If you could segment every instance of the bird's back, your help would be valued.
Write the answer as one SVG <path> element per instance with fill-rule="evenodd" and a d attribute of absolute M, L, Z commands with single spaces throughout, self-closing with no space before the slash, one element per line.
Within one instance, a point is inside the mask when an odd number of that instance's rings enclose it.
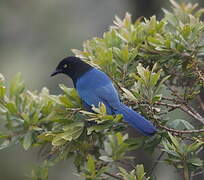
<path fill-rule="evenodd" d="M 84 74 L 84 75 L 77 80 L 76 84 L 76 88 L 82 100 L 86 102 L 87 104 L 92 105 L 98 106 L 99 102 L 103 102 L 106 106 L 106 108 L 114 108 L 114 106 L 118 106 L 119 102 L 120 104 L 119 98 L 117 92 L 110 79 L 105 73 L 95 68 L 92 69 Z"/>

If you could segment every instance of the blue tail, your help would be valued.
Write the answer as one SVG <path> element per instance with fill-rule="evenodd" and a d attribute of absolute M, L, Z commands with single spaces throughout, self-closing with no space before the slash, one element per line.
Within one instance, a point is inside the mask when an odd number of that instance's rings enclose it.
<path fill-rule="evenodd" d="M 135 128 L 144 135 L 146 136 L 150 136 L 155 134 L 157 131 L 156 129 L 151 122 L 147 120 L 142 116 L 130 108 L 125 105 L 121 103 L 119 107 L 117 108 L 115 113 L 118 114 L 122 114 L 125 121 L 129 123 L 129 124 Z"/>

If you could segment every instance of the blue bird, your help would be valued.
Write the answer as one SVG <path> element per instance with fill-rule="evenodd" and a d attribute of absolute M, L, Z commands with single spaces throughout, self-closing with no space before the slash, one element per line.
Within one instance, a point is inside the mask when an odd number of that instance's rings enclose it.
<path fill-rule="evenodd" d="M 62 73 L 68 75 L 73 81 L 74 86 L 83 102 L 84 105 L 87 110 L 91 111 L 92 104 L 97 107 L 101 101 L 106 106 L 107 114 L 113 115 L 116 114 L 122 114 L 125 121 L 135 128 L 141 133 L 146 136 L 154 135 L 157 131 L 151 122 L 147 120 L 142 116 L 133 110 L 122 103 L 121 103 L 116 90 L 110 78 L 103 72 L 97 69 L 86 63 L 79 58 L 71 56 L 70 57 L 64 58 L 58 65 L 56 69 L 51 76 L 58 75 L 56 74 Z"/>

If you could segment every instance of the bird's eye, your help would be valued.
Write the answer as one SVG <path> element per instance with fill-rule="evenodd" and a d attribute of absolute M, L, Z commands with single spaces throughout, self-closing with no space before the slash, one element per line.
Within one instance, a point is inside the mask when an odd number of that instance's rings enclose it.
<path fill-rule="evenodd" d="M 65 69 L 69 66 L 66 64 L 64 64 L 63 67 Z"/>

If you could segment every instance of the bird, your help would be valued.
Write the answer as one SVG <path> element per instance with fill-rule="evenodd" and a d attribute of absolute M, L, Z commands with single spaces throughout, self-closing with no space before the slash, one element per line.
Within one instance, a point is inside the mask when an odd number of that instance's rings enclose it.
<path fill-rule="evenodd" d="M 100 103 L 104 104 L 106 108 L 107 114 L 112 115 L 122 114 L 124 121 L 139 131 L 142 135 L 146 136 L 150 136 L 154 135 L 157 131 L 156 127 L 151 122 L 141 115 L 132 109 L 121 102 L 117 91 L 112 82 L 112 81 L 108 75 L 102 71 L 85 62 L 81 58 L 73 56 L 69 56 L 61 60 L 57 66 L 55 70 L 50 76 L 54 76 L 61 73 L 67 75 L 72 79 L 74 87 L 79 95 L 81 99 L 86 110 L 91 111 L 93 106 L 98 107 Z"/>

